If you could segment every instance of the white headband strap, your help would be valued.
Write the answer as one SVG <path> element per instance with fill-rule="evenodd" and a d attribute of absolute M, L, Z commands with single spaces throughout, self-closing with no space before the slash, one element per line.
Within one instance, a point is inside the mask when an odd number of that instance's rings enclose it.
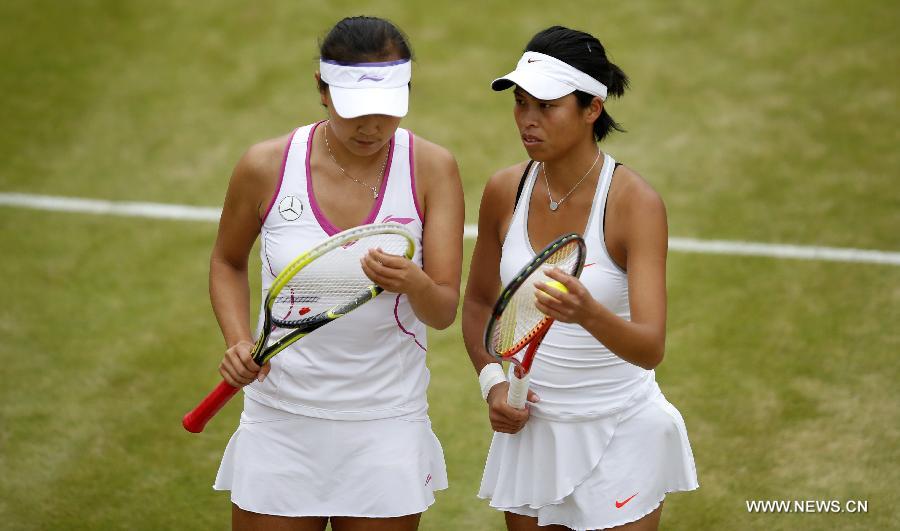
<path fill-rule="evenodd" d="M 395 88 L 407 86 L 411 79 L 411 63 L 410 59 L 386 62 L 358 63 L 343 63 L 320 58 L 319 68 L 321 79 L 330 86 L 345 88 Z"/>
<path fill-rule="evenodd" d="M 593 77 L 554 57 L 536 52 L 528 51 L 523 54 L 516 67 L 516 71 L 529 71 L 536 72 L 594 96 L 600 97 L 603 102 L 607 99 L 607 87 Z"/>

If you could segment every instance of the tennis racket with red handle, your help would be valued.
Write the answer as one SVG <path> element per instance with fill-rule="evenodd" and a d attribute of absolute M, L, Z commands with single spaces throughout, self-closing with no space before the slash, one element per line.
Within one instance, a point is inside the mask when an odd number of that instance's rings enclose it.
<path fill-rule="evenodd" d="M 544 272 L 549 269 L 557 268 L 574 277 L 579 277 L 584 266 L 586 248 L 583 238 L 577 234 L 571 233 L 558 238 L 535 256 L 502 291 L 495 305 L 485 331 L 485 348 L 500 361 L 509 361 L 516 366 L 509 384 L 508 402 L 510 406 L 520 409 L 524 407 L 528 391 L 531 366 L 539 346 L 554 320 L 538 310 L 535 304 L 535 283 L 553 281 Z M 528 347 L 520 360 L 516 354 Z"/>
<path fill-rule="evenodd" d="M 416 245 L 411 234 L 397 223 L 365 225 L 346 230 L 331 237 L 295 258 L 274 280 L 267 293 L 263 307 L 264 313 L 262 329 L 253 351 L 253 360 L 261 366 L 294 342 L 357 308 L 376 297 L 383 290 L 367 277 L 362 270 L 359 260 L 371 249 L 379 248 L 386 253 L 412 258 Z M 207 422 L 240 390 L 223 381 L 196 407 L 183 417 L 183 426 L 188 432 L 201 433 Z"/>

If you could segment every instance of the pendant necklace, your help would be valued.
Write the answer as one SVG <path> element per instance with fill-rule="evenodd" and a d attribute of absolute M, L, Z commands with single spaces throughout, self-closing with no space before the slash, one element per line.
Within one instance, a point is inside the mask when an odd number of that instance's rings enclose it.
<path fill-rule="evenodd" d="M 599 149 L 597 155 L 593 163 L 580 180 L 563 196 L 557 201 L 553 199 L 550 192 L 549 177 L 546 165 L 546 163 L 542 163 L 542 168 L 544 175 L 549 201 L 549 207 L 551 211 L 557 211 L 559 207 L 574 191 L 584 180 L 591 172 L 596 165 L 600 157 L 600 153 Z"/>
<path fill-rule="evenodd" d="M 382 165 L 375 187 L 357 179 L 344 170 L 344 169 L 336 159 L 330 147 L 328 140 L 329 122 L 326 122 L 326 131 L 324 137 L 327 150 L 331 159 L 343 175 L 362 186 L 368 188 L 372 191 L 374 200 L 379 197 L 378 188 L 383 178 L 390 149 L 389 148 Z"/>

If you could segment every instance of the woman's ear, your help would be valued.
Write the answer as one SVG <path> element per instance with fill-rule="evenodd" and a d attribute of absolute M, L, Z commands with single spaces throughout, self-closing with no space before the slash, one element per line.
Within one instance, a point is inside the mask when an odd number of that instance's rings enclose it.
<path fill-rule="evenodd" d="M 598 97 L 594 97 L 589 105 L 586 110 L 585 119 L 588 122 L 592 124 L 598 119 L 602 113 L 603 107 L 603 101 Z"/>
<path fill-rule="evenodd" d="M 322 83 L 320 74 L 317 70 L 314 75 L 316 82 L 316 87 L 320 94 L 320 102 L 323 107 L 328 107 L 327 100 L 327 86 L 323 88 L 323 83 Z"/>

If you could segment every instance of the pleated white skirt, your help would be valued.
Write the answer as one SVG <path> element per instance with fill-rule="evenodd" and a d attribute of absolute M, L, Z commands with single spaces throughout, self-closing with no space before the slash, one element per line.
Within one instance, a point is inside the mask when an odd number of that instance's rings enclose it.
<path fill-rule="evenodd" d="M 256 513 L 285 516 L 326 516 L 395 517 L 424 512 L 434 501 L 434 491 L 447 488 L 447 477 L 442 447 L 433 432 L 427 416 L 405 417 L 363 421 L 340 421 L 295 415 L 246 399 L 240 424 L 227 446 L 213 487 L 217 490 L 231 490 L 231 500 L 240 508 Z"/>
<path fill-rule="evenodd" d="M 490 499 L 490 505 L 500 510 L 537 518 L 540 525 L 560 524 L 576 530 L 609 528 L 635 521 L 655 510 L 669 492 L 698 489 L 696 469 L 684 422 L 678 410 L 668 402 L 657 388 L 648 398 L 612 416 L 589 421 L 563 422 L 532 416 L 522 430 L 514 435 L 494 433 L 478 497 Z"/>

